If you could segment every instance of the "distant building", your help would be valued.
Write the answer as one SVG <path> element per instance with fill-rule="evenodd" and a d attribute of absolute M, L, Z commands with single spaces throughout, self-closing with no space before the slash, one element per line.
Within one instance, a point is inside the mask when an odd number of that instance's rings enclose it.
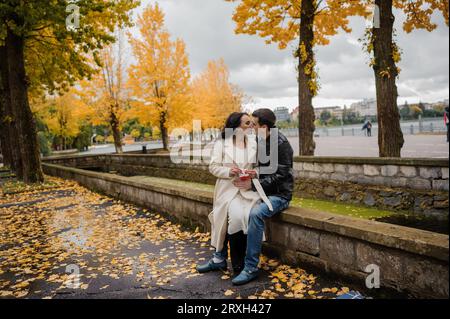
<path fill-rule="evenodd" d="M 377 116 L 377 103 L 376 99 L 364 99 L 363 101 L 355 103 L 350 106 L 350 110 L 354 112 L 359 113 L 359 115 L 363 117 L 368 116 Z"/>
<path fill-rule="evenodd" d="M 319 119 L 322 113 L 325 112 L 330 112 L 331 115 L 339 119 L 341 119 L 343 115 L 343 110 L 341 107 L 337 106 L 332 106 L 328 107 L 319 107 L 314 109 L 314 111 L 316 119 Z"/>
<path fill-rule="evenodd" d="M 275 116 L 276 114 L 277 121 L 290 121 L 291 119 L 290 112 L 289 114 L 289 109 L 286 107 L 279 107 L 274 110 Z"/>
<path fill-rule="evenodd" d="M 424 110 L 432 110 L 434 105 L 436 104 L 435 102 L 435 104 L 419 102 L 420 103 L 410 105 L 412 106 L 416 106 Z M 440 104 L 443 102 L 439 103 Z"/>
<path fill-rule="evenodd" d="M 332 116 L 333 116 L 339 119 L 342 119 L 344 111 L 345 110 L 338 106 L 332 106 L 330 107 L 322 107 L 314 108 L 315 118 L 319 119 L 321 114 L 326 111 L 330 112 Z M 291 112 L 291 116 L 290 114 L 292 120 L 297 120 L 299 115 L 299 107 L 297 107 Z"/>
<path fill-rule="evenodd" d="M 431 108 L 433 109 L 437 107 L 441 107 L 443 106 L 444 108 L 449 106 L 449 99 L 445 99 L 445 100 L 439 102 L 433 103 L 431 104 Z"/>

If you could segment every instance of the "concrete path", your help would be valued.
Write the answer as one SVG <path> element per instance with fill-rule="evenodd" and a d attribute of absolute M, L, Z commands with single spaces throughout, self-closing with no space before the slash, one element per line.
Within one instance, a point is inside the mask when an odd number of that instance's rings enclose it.
<path fill-rule="evenodd" d="M 359 157 L 379 157 L 378 139 L 375 135 L 371 137 L 359 136 L 329 137 L 324 136 L 315 138 L 316 146 L 316 156 L 336 156 Z M 423 158 L 449 158 L 449 147 L 445 135 L 404 135 L 405 144 L 402 150 L 402 157 Z M 90 151 L 81 153 L 86 155 L 114 153 L 114 147 L 111 145 L 105 145 L 101 147 L 92 148 Z M 295 156 L 299 154 L 298 137 L 288 137 L 294 151 Z M 126 145 L 123 151 L 140 151 L 145 143 L 138 143 L 133 145 Z M 163 147 L 160 143 L 153 142 L 146 145 L 148 149 L 154 149 Z"/>
<path fill-rule="evenodd" d="M 315 156 L 333 156 L 356 157 L 378 157 L 379 153 L 378 140 L 377 136 L 368 137 L 362 136 L 347 136 L 343 137 L 320 137 L 315 139 L 316 145 L 316 149 Z M 423 158 L 449 158 L 449 146 L 444 135 L 404 135 L 405 143 L 402 149 L 402 157 Z M 298 137 L 291 137 L 289 140 L 294 150 L 295 155 L 299 155 Z"/>

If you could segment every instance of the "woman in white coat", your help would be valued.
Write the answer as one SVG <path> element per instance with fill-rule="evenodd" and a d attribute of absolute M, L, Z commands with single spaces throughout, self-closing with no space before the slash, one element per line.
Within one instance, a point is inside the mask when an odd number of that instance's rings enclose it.
<path fill-rule="evenodd" d="M 266 202 L 267 198 L 261 188 L 258 192 L 240 189 L 233 185 L 234 179 L 254 178 L 253 182 L 260 184 L 256 177 L 256 173 L 254 169 L 257 162 L 257 145 L 256 138 L 252 138 L 249 133 L 253 131 L 253 121 L 247 113 L 232 113 L 227 120 L 221 138 L 214 145 L 211 155 L 209 170 L 217 179 L 214 195 L 213 211 L 208 215 L 211 223 L 211 244 L 215 249 L 214 257 L 205 264 L 197 266 L 197 270 L 202 273 L 211 271 L 227 269 L 228 247 L 228 241 L 230 245 L 230 250 L 233 272 L 238 275 L 243 268 L 246 249 L 246 238 L 249 214 L 253 206 L 262 199 Z"/>

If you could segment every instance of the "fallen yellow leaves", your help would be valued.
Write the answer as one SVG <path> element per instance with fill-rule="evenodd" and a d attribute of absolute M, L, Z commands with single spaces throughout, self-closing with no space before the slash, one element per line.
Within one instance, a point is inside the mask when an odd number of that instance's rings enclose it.
<path fill-rule="evenodd" d="M 0 291 L 0 297 L 6 297 L 13 296 L 13 292 L 11 291 L 7 291 L 4 290 Z"/>
<path fill-rule="evenodd" d="M 331 293 L 335 294 L 337 293 L 339 289 L 335 287 L 333 288 L 323 288 L 322 291 L 324 293 Z"/>
<path fill-rule="evenodd" d="M 0 276 L 6 273 L 14 274 L 15 281 L 11 282 L 0 279 L 0 297 L 27 297 L 30 283 L 37 280 L 56 285 L 55 290 L 77 288 L 85 291 L 90 286 L 86 283 L 76 286 L 70 284 L 83 275 L 89 279 L 95 279 L 99 275 L 118 280 L 126 276 L 133 276 L 145 286 L 156 285 L 170 285 L 173 280 L 181 275 L 190 278 L 199 276 L 195 269 L 196 261 L 188 256 L 185 245 L 190 241 L 204 247 L 210 239 L 210 234 L 186 231 L 159 215 L 89 191 L 73 182 L 50 177 L 52 185 L 48 192 L 42 194 L 42 189 L 32 189 L 19 193 L 0 196 L 0 222 L 0 246 L 7 247 L 0 252 Z M 159 254 L 149 253 L 142 253 L 138 256 L 125 256 L 122 251 L 139 249 L 143 241 L 158 246 L 165 242 L 172 244 L 166 247 L 161 247 Z M 83 274 L 76 276 L 66 273 L 67 265 L 75 265 Z M 90 262 L 86 262 L 85 256 L 89 256 Z M 106 289 L 109 285 L 104 285 L 100 290 Z"/>
<path fill-rule="evenodd" d="M 234 291 L 230 290 L 226 290 L 228 291 L 225 291 L 224 295 L 226 296 L 230 296 L 234 294 Z"/>
<path fill-rule="evenodd" d="M 92 281 L 98 278 L 107 278 L 107 283 L 120 284 L 123 279 L 129 276 L 145 289 L 160 286 L 173 286 L 178 278 L 190 279 L 202 276 L 195 269 L 198 262 L 203 261 L 210 257 L 211 251 L 200 247 L 209 247 L 210 233 L 200 233 L 199 227 L 192 233 L 158 215 L 131 205 L 91 192 L 75 183 L 51 178 L 52 183 L 57 185 L 48 192 L 34 191 L 6 195 L 0 198 L 0 244 L 3 248 L 0 252 L 0 297 L 11 298 L 25 298 L 41 292 L 32 288 L 45 286 L 52 288 L 40 297 L 50 299 L 63 290 L 76 290 L 78 294 L 93 290 L 104 291 L 111 285 L 102 282 L 97 287 Z M 269 280 L 258 290 L 246 298 L 250 299 L 297 298 L 322 298 L 321 293 L 337 295 L 348 292 L 349 288 L 317 288 L 316 277 L 300 269 L 281 264 L 278 260 L 261 256 L 260 267 L 269 272 Z M 229 289 L 224 292 L 225 297 L 242 298 L 240 292 Z M 217 276 L 223 280 L 230 280 L 230 272 L 225 272 Z M 152 247 L 151 251 L 142 248 L 144 243 Z M 39 285 L 32 284 L 39 281 Z"/>

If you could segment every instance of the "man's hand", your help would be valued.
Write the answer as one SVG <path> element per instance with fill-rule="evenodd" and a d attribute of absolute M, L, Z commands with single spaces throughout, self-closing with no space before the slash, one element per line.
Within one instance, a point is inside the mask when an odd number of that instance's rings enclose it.
<path fill-rule="evenodd" d="M 245 171 L 252 179 L 257 178 L 257 174 L 256 170 L 247 170 Z"/>
<path fill-rule="evenodd" d="M 252 189 L 252 183 L 250 179 L 248 180 L 243 181 L 239 179 L 235 179 L 237 180 L 233 181 L 234 186 L 242 190 L 246 190 L 245 191 Z"/>

